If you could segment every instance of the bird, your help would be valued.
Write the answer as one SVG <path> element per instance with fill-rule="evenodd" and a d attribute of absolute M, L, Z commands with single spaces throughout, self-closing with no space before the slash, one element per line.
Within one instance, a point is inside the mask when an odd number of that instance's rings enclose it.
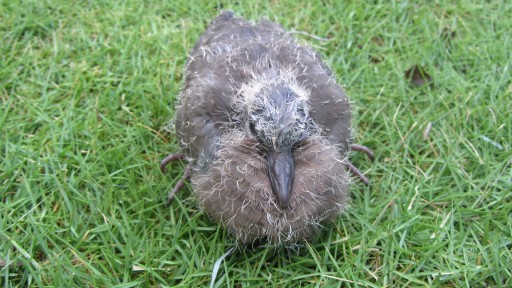
<path fill-rule="evenodd" d="M 333 74 L 317 52 L 309 46 L 298 44 L 295 38 L 279 24 L 263 19 L 256 23 L 238 17 L 231 11 L 222 11 L 208 26 L 192 49 L 187 60 L 182 88 L 177 102 L 174 126 L 182 151 L 165 157 L 159 165 L 163 172 L 171 161 L 180 159 L 188 160 L 183 176 L 169 194 L 167 204 L 172 202 L 177 192 L 190 180 L 198 204 L 212 220 L 220 224 L 239 242 L 244 244 L 259 243 L 290 246 L 312 239 L 323 227 L 325 223 L 337 218 L 345 209 L 349 200 L 350 172 L 368 184 L 368 180 L 348 159 L 351 150 L 363 151 L 373 159 L 373 151 L 364 146 L 352 144 L 351 104 L 343 88 L 337 83 Z"/>

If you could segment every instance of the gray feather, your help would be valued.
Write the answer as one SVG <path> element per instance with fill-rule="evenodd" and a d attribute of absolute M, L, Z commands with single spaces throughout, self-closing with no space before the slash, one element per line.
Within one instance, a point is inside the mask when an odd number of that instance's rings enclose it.
<path fill-rule="evenodd" d="M 309 47 L 298 45 L 293 37 L 277 24 L 264 20 L 254 24 L 234 16 L 232 12 L 222 12 L 208 27 L 191 51 L 187 64 L 185 79 L 176 113 L 176 126 L 181 145 L 187 157 L 195 161 L 192 181 L 196 195 L 201 205 L 213 219 L 222 223 L 236 238 L 245 243 L 264 238 L 271 244 L 280 243 L 291 244 L 311 237 L 320 227 L 321 223 L 336 217 L 346 205 L 349 179 L 343 162 L 349 150 L 351 131 L 351 109 L 349 101 L 342 88 L 336 83 L 330 70 L 315 51 Z M 279 149 L 290 146 L 293 150 L 295 165 L 295 182 L 289 209 L 282 209 L 276 203 L 269 183 L 265 155 L 267 149 Z"/>

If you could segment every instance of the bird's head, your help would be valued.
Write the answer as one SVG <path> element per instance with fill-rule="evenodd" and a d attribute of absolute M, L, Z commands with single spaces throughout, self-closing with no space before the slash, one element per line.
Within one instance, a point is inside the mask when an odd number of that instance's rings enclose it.
<path fill-rule="evenodd" d="M 289 205 L 295 176 L 294 151 L 315 131 L 315 126 L 308 116 L 307 97 L 307 92 L 290 83 L 277 81 L 270 81 L 261 85 L 259 91 L 252 90 L 254 94 L 247 95 L 252 98 L 247 103 L 245 126 L 249 133 L 262 145 L 268 167 L 268 175 L 272 190 L 280 207 L 286 209 Z"/>

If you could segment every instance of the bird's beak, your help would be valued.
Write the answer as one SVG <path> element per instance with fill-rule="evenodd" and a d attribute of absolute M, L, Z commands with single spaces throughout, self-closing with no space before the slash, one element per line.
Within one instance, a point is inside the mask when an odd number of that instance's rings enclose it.
<path fill-rule="evenodd" d="M 279 206 L 283 208 L 288 208 L 288 204 L 289 205 L 294 178 L 294 160 L 293 155 L 291 149 L 288 149 L 280 151 L 275 151 L 273 150 L 269 152 L 268 159 L 269 177 L 272 189 L 277 198 Z"/>

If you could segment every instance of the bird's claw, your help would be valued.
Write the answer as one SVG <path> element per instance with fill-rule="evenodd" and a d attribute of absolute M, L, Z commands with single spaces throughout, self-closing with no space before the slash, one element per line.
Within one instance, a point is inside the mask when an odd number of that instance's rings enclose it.
<path fill-rule="evenodd" d="M 168 195 L 166 203 L 166 207 L 170 205 L 174 199 L 176 193 L 182 189 L 185 185 L 186 181 L 190 176 L 192 172 L 192 162 L 190 162 L 186 167 L 183 175 Z M 160 166 L 160 170 L 165 173 L 166 171 L 166 167 L 170 162 L 178 160 L 182 160 L 186 157 L 181 153 L 174 153 L 176 154 L 171 154 L 166 157 L 161 161 Z"/>
<path fill-rule="evenodd" d="M 365 176 L 364 176 L 362 172 L 349 161 L 348 160 L 346 164 L 349 170 L 354 176 L 358 177 L 360 181 L 364 183 L 367 186 L 369 186 L 369 179 Z M 373 161 L 374 159 L 374 155 L 373 151 L 369 148 L 363 145 L 351 144 L 351 149 L 355 151 L 363 152 L 364 153 Z"/>
<path fill-rule="evenodd" d="M 171 162 L 177 160 L 182 160 L 184 159 L 184 155 L 181 153 L 173 153 L 175 154 L 170 154 L 163 159 L 160 164 L 160 169 L 164 174 L 166 171 L 166 166 Z"/>

